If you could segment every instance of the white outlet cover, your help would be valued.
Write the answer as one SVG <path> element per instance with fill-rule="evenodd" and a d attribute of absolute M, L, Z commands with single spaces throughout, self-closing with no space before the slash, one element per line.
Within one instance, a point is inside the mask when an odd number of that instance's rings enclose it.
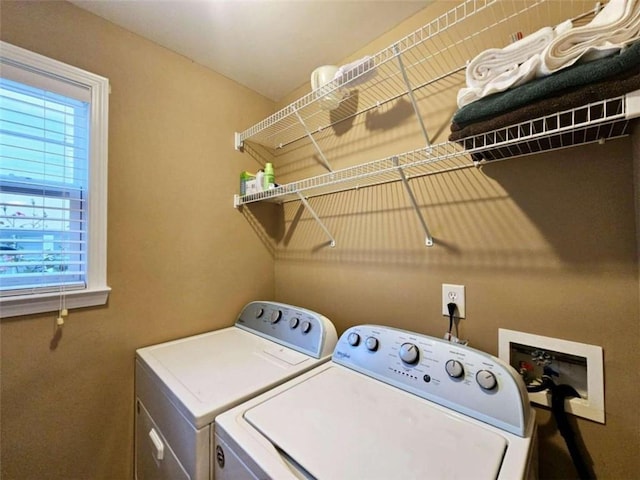
<path fill-rule="evenodd" d="M 587 398 L 573 398 L 565 400 L 565 410 L 569 413 L 601 423 L 605 423 L 604 392 L 603 352 L 602 347 L 510 330 L 499 328 L 499 358 L 510 365 L 510 355 L 512 343 L 583 357 L 587 359 Z M 551 396 L 546 392 L 529 392 L 529 398 L 531 402 L 542 406 L 551 407 Z"/>
<path fill-rule="evenodd" d="M 457 306 L 457 311 L 456 318 L 465 318 L 466 312 L 465 285 L 442 284 L 442 315 L 449 316 L 448 308 L 447 306 L 452 300 Z"/>

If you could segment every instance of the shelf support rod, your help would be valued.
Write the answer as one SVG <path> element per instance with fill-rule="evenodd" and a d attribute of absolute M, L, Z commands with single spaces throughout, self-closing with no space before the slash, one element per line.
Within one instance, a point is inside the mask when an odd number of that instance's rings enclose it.
<path fill-rule="evenodd" d="M 404 66 L 398 45 L 396 44 L 393 48 L 397 58 L 400 70 L 402 74 L 405 84 L 407 88 L 407 93 L 412 104 L 413 109 L 419 123 L 421 129 L 425 138 L 426 143 L 427 147 L 431 145 L 428 134 L 418 107 L 417 102 L 415 98 L 414 91 L 410 82 Z"/>
<path fill-rule="evenodd" d="M 300 123 L 303 127 L 307 136 L 308 136 L 318 153 L 322 161 L 330 172 L 334 172 L 331 166 L 320 148 L 315 139 L 309 130 L 300 114 L 297 109 L 293 109 Z"/>
<path fill-rule="evenodd" d="M 397 168 L 399 174 L 408 196 L 411 203 L 417 215 L 420 222 L 425 233 L 426 238 L 425 243 L 426 246 L 433 246 L 434 242 L 427 225 L 421 212 L 418 205 L 417 201 L 409 184 L 405 174 L 402 168 L 399 164 L 399 160 L 397 156 L 393 158 L 393 163 Z"/>
<path fill-rule="evenodd" d="M 318 224 L 324 231 L 329 238 L 331 247 L 335 247 L 336 243 L 334 238 L 321 220 L 302 193 L 298 191 L 296 193 L 304 206 L 309 212 Z"/>

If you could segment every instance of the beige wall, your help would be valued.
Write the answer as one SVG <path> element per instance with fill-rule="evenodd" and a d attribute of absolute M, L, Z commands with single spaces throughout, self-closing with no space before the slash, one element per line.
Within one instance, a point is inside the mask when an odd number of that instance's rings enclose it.
<path fill-rule="evenodd" d="M 186 59 L 89 14 L 66 2 L 1 2 L 0 39 L 110 78 L 111 82 L 109 148 L 108 282 L 113 290 L 107 306 L 70 312 L 60 339 L 54 339 L 55 313 L 5 320 L 1 323 L 1 475 L 3 479 L 125 479 L 133 477 L 133 353 L 138 347 L 230 325 L 244 303 L 254 299 L 274 297 L 273 259 L 253 229 L 231 205 L 241 169 L 256 170 L 253 160 L 233 150 L 233 132 L 258 121 L 274 109 L 271 102 L 245 88 Z"/>
<path fill-rule="evenodd" d="M 340 332 L 350 325 L 367 322 L 384 323 L 441 337 L 447 325 L 440 313 L 441 283 L 460 283 L 467 286 L 467 317 L 459 331 L 475 347 L 497 354 L 497 328 L 502 327 L 603 346 L 605 359 L 607 425 L 573 418 L 599 478 L 622 479 L 634 477 L 640 468 L 638 457 L 640 416 L 634 407 L 638 386 L 639 294 L 631 141 L 626 139 L 412 180 L 421 209 L 437 243 L 425 248 L 424 236 L 399 182 L 310 200 L 335 237 L 338 246 L 329 249 L 324 233 L 297 203 L 253 206 L 237 213 L 230 206 L 240 169 L 256 170 L 251 154 L 238 154 L 231 149 L 232 134 L 257 122 L 274 107 L 255 94 L 192 63 L 64 3 L 2 3 L 2 39 L 109 77 L 112 83 L 109 182 L 109 283 L 114 289 L 108 307 L 71 313 L 60 342 L 53 344 L 53 314 L 2 322 L 2 470 L 3 478 L 127 478 L 132 471 L 133 395 L 133 352 L 137 347 L 226 325 L 245 301 L 275 295 L 276 299 L 319 310 L 335 322 Z M 390 104 L 380 130 L 370 131 L 363 120 L 354 122 L 338 139 L 325 140 L 336 168 L 421 146 L 416 121 L 395 115 Z M 546 478 L 572 478 L 572 467 L 547 411 L 539 409 L 542 475 Z M 429 131 L 445 136 L 456 84 L 447 92 L 419 99 Z M 349 59 L 375 52 L 429 20 L 452 2 L 442 2 L 425 10 Z M 319 170 L 303 147 L 276 162 L 276 177 L 285 182 Z M 175 118 L 184 119 L 190 128 L 175 128 Z M 305 85 L 288 99 L 307 91 Z"/>
<path fill-rule="evenodd" d="M 358 323 L 382 323 L 441 337 L 449 323 L 441 314 L 441 283 L 465 284 L 467 297 L 467 318 L 460 323 L 460 333 L 475 347 L 497 355 L 499 327 L 602 346 L 604 350 L 606 426 L 579 418 L 570 419 L 582 439 L 598 478 L 623 479 L 638 477 L 640 442 L 640 417 L 635 405 L 637 398 L 640 329 L 638 263 L 634 203 L 633 148 L 629 138 L 500 162 L 481 167 L 410 180 L 436 246 L 424 247 L 424 236 L 400 182 L 309 199 L 338 244 L 333 250 L 326 245 L 327 236 L 298 203 L 288 203 L 278 212 L 282 227 L 273 242 L 276 255 L 276 297 L 283 302 L 302 303 L 325 314 L 342 330 Z M 376 131 L 359 119 L 322 145 L 335 170 L 358 161 L 374 160 L 423 146 L 416 119 L 390 115 L 398 105 L 391 103 L 377 113 L 388 119 Z M 536 409 L 539 421 L 541 472 L 543 478 L 575 478 L 574 469 L 548 410 Z M 441 93 L 435 88 L 419 94 L 419 106 L 428 130 L 439 142 L 446 137 L 457 85 L 455 76 L 448 79 L 453 88 Z M 352 60 L 376 52 L 434 18 L 444 8 L 450 8 L 452 2 L 438 2 L 346 60 Z M 285 166 L 275 170 L 288 175 L 293 155 L 315 175 L 323 168 L 309 158 L 308 148 L 300 147 L 281 157 Z M 306 84 L 285 101 L 308 92 Z M 551 2 L 553 7 L 569 7 L 571 2 Z M 292 169 L 291 176 L 305 176 L 305 171 Z M 534 28 L 535 19 L 521 23 Z"/>

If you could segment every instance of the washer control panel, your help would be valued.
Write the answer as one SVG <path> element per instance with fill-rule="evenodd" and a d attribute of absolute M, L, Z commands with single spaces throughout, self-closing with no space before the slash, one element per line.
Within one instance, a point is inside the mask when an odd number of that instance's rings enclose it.
<path fill-rule="evenodd" d="M 378 325 L 363 325 L 350 328 L 339 339 L 332 357 L 334 362 L 362 373 L 448 408 L 521 436 L 525 436 L 531 410 L 525 385 L 517 372 L 511 367 L 497 358 L 479 350 L 421 334 Z"/>
<path fill-rule="evenodd" d="M 240 314 L 235 324 L 238 327 L 274 341 L 280 344 L 317 358 L 330 355 L 337 340 L 337 334 L 334 326 L 331 321 L 319 313 L 296 306 L 270 301 L 255 301 L 246 305 Z"/>

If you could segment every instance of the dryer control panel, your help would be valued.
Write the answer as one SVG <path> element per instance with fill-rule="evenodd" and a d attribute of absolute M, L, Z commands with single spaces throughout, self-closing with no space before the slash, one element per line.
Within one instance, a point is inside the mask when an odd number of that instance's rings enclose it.
<path fill-rule="evenodd" d="M 331 355 L 337 340 L 337 334 L 334 326 L 330 320 L 316 312 L 296 306 L 270 301 L 255 301 L 246 305 L 240 314 L 235 324 L 238 327 L 269 339 L 275 342 L 316 358 Z"/>
<path fill-rule="evenodd" d="M 363 325 L 350 328 L 339 339 L 331 359 L 335 362 L 443 406 L 523 437 L 532 433 L 526 431 L 531 410 L 524 382 L 513 368 L 495 357 L 475 349 L 432 337 L 389 327 L 373 325 Z"/>

